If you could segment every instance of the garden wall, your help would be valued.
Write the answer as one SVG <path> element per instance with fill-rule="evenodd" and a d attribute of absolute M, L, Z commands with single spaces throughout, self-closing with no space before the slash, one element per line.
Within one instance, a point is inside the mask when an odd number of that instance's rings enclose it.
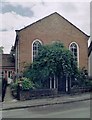
<path fill-rule="evenodd" d="M 29 100 L 34 98 L 38 98 L 47 97 L 45 96 L 50 97 L 48 96 L 52 97 L 55 97 L 57 94 L 57 89 L 37 89 L 35 90 L 28 90 L 20 91 L 20 100 Z"/>

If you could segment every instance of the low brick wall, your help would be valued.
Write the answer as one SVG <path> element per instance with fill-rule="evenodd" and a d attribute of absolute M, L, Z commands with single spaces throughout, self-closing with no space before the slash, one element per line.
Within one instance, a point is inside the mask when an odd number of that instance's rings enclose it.
<path fill-rule="evenodd" d="M 88 86 L 90 87 L 86 86 L 88 87 L 83 87 L 75 88 L 71 88 L 71 94 L 77 94 L 81 93 L 90 92 L 92 91 L 92 87 Z"/>
<path fill-rule="evenodd" d="M 36 98 L 40 98 L 48 96 L 49 97 L 50 96 L 55 97 L 57 94 L 57 89 L 38 89 L 36 90 L 32 90 L 20 91 L 20 100 L 27 100 Z"/>

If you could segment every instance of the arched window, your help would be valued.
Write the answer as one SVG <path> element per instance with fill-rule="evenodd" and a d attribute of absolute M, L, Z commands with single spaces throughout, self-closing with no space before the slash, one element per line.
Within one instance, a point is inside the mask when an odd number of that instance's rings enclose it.
<path fill-rule="evenodd" d="M 33 62 L 38 54 L 39 47 L 43 44 L 42 43 L 41 41 L 37 39 L 38 40 L 33 41 L 32 46 L 32 60 Z"/>
<path fill-rule="evenodd" d="M 79 48 L 77 43 L 73 42 L 72 42 L 69 47 L 70 51 L 73 53 L 73 57 L 76 62 L 79 68 Z"/>

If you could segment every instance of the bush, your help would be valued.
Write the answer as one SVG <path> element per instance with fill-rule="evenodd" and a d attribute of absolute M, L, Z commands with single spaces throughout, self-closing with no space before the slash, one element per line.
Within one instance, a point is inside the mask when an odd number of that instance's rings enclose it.
<path fill-rule="evenodd" d="M 32 81 L 33 80 L 31 80 L 27 78 L 23 78 L 19 79 L 16 79 L 16 81 L 12 83 L 11 84 L 11 91 L 17 91 L 18 84 L 20 83 L 21 87 L 21 90 L 25 90 L 34 89 L 35 87 Z"/>
<path fill-rule="evenodd" d="M 2 77 L 0 77 L 0 97 L 2 94 Z"/>
<path fill-rule="evenodd" d="M 33 89 L 35 88 L 33 83 L 32 80 L 31 80 L 27 78 L 22 78 L 23 81 L 21 82 L 22 88 L 22 90 L 26 90 Z"/>
<path fill-rule="evenodd" d="M 13 81 L 10 85 L 11 91 L 11 93 L 16 99 L 17 95 L 17 86 L 18 86 L 17 82 L 14 83 Z"/>
<path fill-rule="evenodd" d="M 92 80 L 88 80 L 90 79 L 86 80 L 86 86 L 88 86 L 92 87 Z"/>
<path fill-rule="evenodd" d="M 11 89 L 17 90 L 17 85 L 19 84 L 15 83 L 12 83 L 11 85 Z"/>

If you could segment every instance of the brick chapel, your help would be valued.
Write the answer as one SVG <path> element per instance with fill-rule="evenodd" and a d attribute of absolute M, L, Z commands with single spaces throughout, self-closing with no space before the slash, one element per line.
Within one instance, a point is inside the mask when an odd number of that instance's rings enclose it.
<path fill-rule="evenodd" d="M 37 54 L 38 50 L 38 48 L 39 44 L 43 45 L 44 44 L 50 44 L 56 41 L 58 41 L 64 44 L 64 46 L 73 52 L 73 56 L 74 54 L 77 61 L 79 69 L 85 67 L 88 71 L 88 42 L 89 36 L 87 35 L 82 31 L 66 19 L 56 12 L 51 14 L 50 15 L 43 18 L 34 23 L 27 26 L 19 30 L 16 30 L 16 38 L 14 47 L 15 53 L 15 65 L 16 73 L 23 71 L 25 65 L 33 62 L 34 59 Z"/>

